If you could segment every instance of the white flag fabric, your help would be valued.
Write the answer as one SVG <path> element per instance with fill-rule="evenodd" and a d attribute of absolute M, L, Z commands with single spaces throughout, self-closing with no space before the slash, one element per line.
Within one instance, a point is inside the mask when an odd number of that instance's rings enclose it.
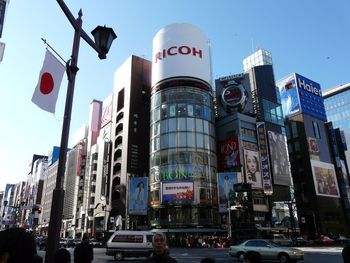
<path fill-rule="evenodd" d="M 51 113 L 55 113 L 56 104 L 58 96 L 59 90 L 65 69 L 65 67 L 51 52 L 47 50 L 45 55 L 45 59 L 43 65 L 39 75 L 39 80 L 35 90 L 32 98 L 32 102 L 42 109 Z"/>

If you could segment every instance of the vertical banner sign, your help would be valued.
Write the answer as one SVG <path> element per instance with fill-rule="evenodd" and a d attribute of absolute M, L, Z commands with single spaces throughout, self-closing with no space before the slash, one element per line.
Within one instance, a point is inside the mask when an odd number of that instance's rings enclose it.
<path fill-rule="evenodd" d="M 148 178 L 146 177 L 137 177 L 133 178 L 129 178 L 129 202 L 128 213 L 131 215 L 147 215 L 148 199 Z"/>
<path fill-rule="evenodd" d="M 218 145 L 218 150 L 219 154 L 218 159 L 218 166 L 219 170 L 224 170 L 224 169 L 236 167 L 240 165 L 239 145 L 238 138 L 237 136 L 233 136 L 233 137 L 227 140 L 219 142 Z"/>
<path fill-rule="evenodd" d="M 262 173 L 263 187 L 264 193 L 268 195 L 272 195 L 273 191 L 272 183 L 271 179 L 271 175 L 269 167 L 270 167 L 268 154 L 267 149 L 266 134 L 265 123 L 263 122 L 258 122 L 257 125 L 257 132 L 258 142 L 260 153 L 261 169 Z"/>

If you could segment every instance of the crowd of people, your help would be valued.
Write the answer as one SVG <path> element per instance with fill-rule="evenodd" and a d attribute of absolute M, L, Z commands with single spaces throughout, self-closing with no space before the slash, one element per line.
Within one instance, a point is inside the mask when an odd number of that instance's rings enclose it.
<path fill-rule="evenodd" d="M 230 244 L 230 240 L 226 236 L 212 235 L 202 235 L 204 236 L 196 235 L 188 235 L 186 236 L 178 236 L 180 237 L 171 236 L 169 239 L 169 245 L 173 247 L 178 247 L 199 248 L 204 247 L 209 248 L 228 248 Z"/>

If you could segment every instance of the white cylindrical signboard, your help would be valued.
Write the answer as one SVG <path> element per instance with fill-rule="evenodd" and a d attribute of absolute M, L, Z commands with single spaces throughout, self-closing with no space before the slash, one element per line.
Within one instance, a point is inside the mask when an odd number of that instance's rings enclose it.
<path fill-rule="evenodd" d="M 204 34 L 197 28 L 189 24 L 179 23 L 181 24 L 172 24 L 160 30 L 156 35 L 153 40 L 152 76 L 152 87 L 165 80 L 175 78 L 188 77 L 204 81 L 210 85 L 211 81 L 210 55 L 209 46 Z"/>

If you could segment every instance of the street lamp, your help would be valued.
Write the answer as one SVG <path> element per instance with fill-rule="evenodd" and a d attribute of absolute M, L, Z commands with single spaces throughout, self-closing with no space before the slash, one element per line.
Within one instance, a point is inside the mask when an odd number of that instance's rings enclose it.
<path fill-rule="evenodd" d="M 98 27 L 92 32 L 98 40 L 98 42 L 93 41 L 82 28 L 82 10 L 79 11 L 77 20 L 76 20 L 63 0 L 57 0 L 57 2 L 75 30 L 71 58 L 66 64 L 66 68 L 68 79 L 68 83 L 63 123 L 60 148 L 58 168 L 57 173 L 56 186 L 53 192 L 49 226 L 47 251 L 45 261 L 47 263 L 53 262 L 54 255 L 58 247 L 60 235 L 62 217 L 64 194 L 63 185 L 66 160 L 66 155 L 69 133 L 72 107 L 76 74 L 78 70 L 77 64 L 79 51 L 80 38 L 82 38 L 97 52 L 100 59 L 105 59 L 112 42 L 117 37 L 112 28 Z"/>

